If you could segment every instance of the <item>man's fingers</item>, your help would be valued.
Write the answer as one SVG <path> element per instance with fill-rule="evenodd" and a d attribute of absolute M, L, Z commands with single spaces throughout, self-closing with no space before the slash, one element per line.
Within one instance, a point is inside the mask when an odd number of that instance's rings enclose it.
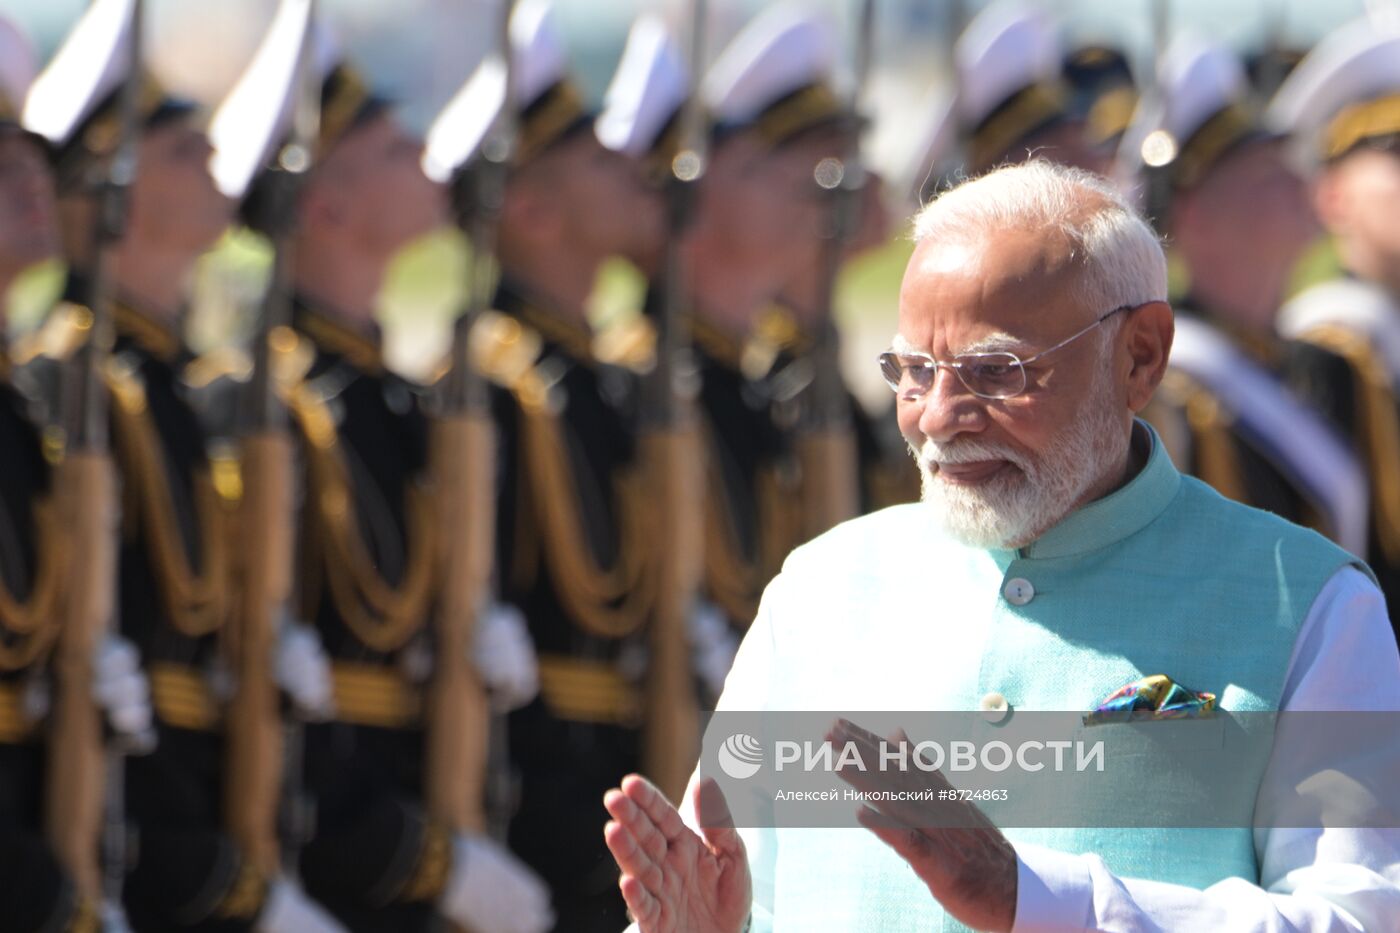
<path fill-rule="evenodd" d="M 628 909 L 637 923 L 643 927 L 655 920 L 659 909 L 659 902 L 636 877 L 624 873 L 619 880 L 619 887 Z"/>
<path fill-rule="evenodd" d="M 867 766 L 864 770 L 851 763 L 837 769 L 837 775 L 861 792 L 876 794 L 897 793 L 893 800 L 875 799 L 874 807 L 909 826 L 930 829 L 957 827 L 981 828 L 992 825 L 975 805 L 960 799 L 941 771 L 929 770 L 932 764 L 920 755 L 904 731 L 898 729 L 887 741 L 846 719 L 838 719 L 827 734 L 827 740 L 840 748 L 850 743 Z M 891 750 L 904 746 L 904 753 L 886 762 L 881 743 Z"/>
<path fill-rule="evenodd" d="M 604 808 L 620 823 L 631 832 L 649 858 L 658 863 L 664 859 L 667 849 L 667 843 L 654 823 L 638 806 L 619 790 L 613 789 L 604 796 Z"/>
<path fill-rule="evenodd" d="M 702 833 L 707 844 L 714 851 L 733 853 L 742 851 L 742 842 L 735 827 L 733 817 L 718 783 L 713 778 L 703 778 L 695 787 L 692 793 L 695 807 Z"/>
<path fill-rule="evenodd" d="M 621 823 L 611 821 L 605 825 L 604 834 L 606 843 L 623 874 L 633 876 L 653 891 L 659 891 L 663 877 L 661 868 L 645 852 L 634 835 Z"/>
<path fill-rule="evenodd" d="M 908 862 L 916 868 L 921 867 L 933 856 L 933 848 L 926 836 L 918 830 L 907 825 L 887 814 L 876 811 L 868 807 L 861 807 L 857 813 L 857 820 L 893 849 Z"/>
<path fill-rule="evenodd" d="M 648 816 L 668 843 L 680 838 L 691 831 L 684 824 L 677 810 L 654 785 L 638 774 L 626 775 L 621 783 L 621 791 Z"/>

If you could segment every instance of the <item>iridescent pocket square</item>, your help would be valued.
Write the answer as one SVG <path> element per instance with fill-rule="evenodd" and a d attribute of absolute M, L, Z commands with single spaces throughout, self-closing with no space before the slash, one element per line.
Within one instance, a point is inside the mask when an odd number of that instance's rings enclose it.
<path fill-rule="evenodd" d="M 1216 694 L 1195 691 L 1182 686 L 1166 675 L 1156 674 L 1133 681 L 1116 690 L 1082 718 L 1085 725 L 1148 720 L 1171 720 L 1213 716 L 1216 704 Z"/>

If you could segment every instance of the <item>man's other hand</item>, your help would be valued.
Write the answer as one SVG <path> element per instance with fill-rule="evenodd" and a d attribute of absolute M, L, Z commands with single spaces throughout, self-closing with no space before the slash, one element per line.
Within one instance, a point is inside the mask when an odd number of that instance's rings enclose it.
<path fill-rule="evenodd" d="M 974 803 L 955 799 L 920 801 L 920 791 L 953 789 L 941 772 L 914 769 L 865 771 L 849 766 L 838 769 L 838 775 L 863 792 L 908 792 L 907 798 L 877 802 L 858 811 L 858 820 L 905 859 L 949 914 L 973 929 L 1004 933 L 1014 926 L 1017 896 L 1018 858 L 1012 845 Z M 880 737 L 846 720 L 838 720 L 826 737 L 836 747 L 855 744 L 863 761 L 880 761 Z M 890 738 L 888 745 L 913 744 L 902 731 Z"/>
<path fill-rule="evenodd" d="M 652 783 L 637 775 L 630 775 L 604 796 L 604 805 L 613 818 L 604 829 L 605 839 L 621 870 L 620 890 L 642 933 L 738 933 L 744 926 L 752 905 L 751 879 L 745 849 L 717 783 L 707 778 L 693 788 L 696 811 L 700 815 L 703 837 L 684 824 L 678 811 Z"/>

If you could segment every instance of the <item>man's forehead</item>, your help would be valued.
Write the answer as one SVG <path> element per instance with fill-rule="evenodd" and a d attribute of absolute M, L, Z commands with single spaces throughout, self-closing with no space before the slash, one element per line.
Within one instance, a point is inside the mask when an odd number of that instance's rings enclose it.
<path fill-rule="evenodd" d="M 900 334 L 915 345 L 932 343 L 936 331 L 957 344 L 952 348 L 961 353 L 992 349 L 1014 349 L 1054 332 L 1059 320 L 1077 310 L 1076 285 L 1084 268 L 1064 235 L 1060 231 L 1008 228 L 928 237 L 921 241 L 912 257 L 900 292 Z"/>

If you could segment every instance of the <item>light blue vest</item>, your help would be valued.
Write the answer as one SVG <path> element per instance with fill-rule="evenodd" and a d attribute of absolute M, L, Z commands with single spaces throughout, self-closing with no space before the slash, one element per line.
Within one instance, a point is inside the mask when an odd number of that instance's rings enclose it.
<path fill-rule="evenodd" d="M 730 709 L 811 710 L 976 710 L 981 697 L 998 691 L 1014 710 L 1088 711 L 1118 687 L 1146 675 L 1167 674 L 1186 687 L 1216 693 L 1223 711 L 1277 710 L 1298 629 L 1326 580 L 1357 559 L 1313 532 L 1223 498 L 1204 484 L 1179 474 L 1153 433 L 1148 464 L 1126 487 L 1073 513 L 1028 547 L 1015 551 L 973 551 L 939 534 L 924 504 L 900 506 L 845 524 L 794 552 L 771 590 L 733 675 L 721 705 Z M 772 903 L 776 930 L 959 930 L 902 862 L 861 830 L 746 831 L 759 901 Z M 1099 854 L 1113 873 L 1203 888 L 1232 875 L 1258 881 L 1251 830 L 1139 829 L 1006 829 L 1013 842 L 1035 842 L 1069 852 Z M 1265 740 L 1221 784 L 1212 808 L 1226 807 L 1246 827 L 1271 745 Z M 1006 583 L 1028 580 L 1034 593 L 1020 606 L 1007 599 Z M 1122 793 L 1151 806 L 1151 787 L 1125 784 Z"/>

